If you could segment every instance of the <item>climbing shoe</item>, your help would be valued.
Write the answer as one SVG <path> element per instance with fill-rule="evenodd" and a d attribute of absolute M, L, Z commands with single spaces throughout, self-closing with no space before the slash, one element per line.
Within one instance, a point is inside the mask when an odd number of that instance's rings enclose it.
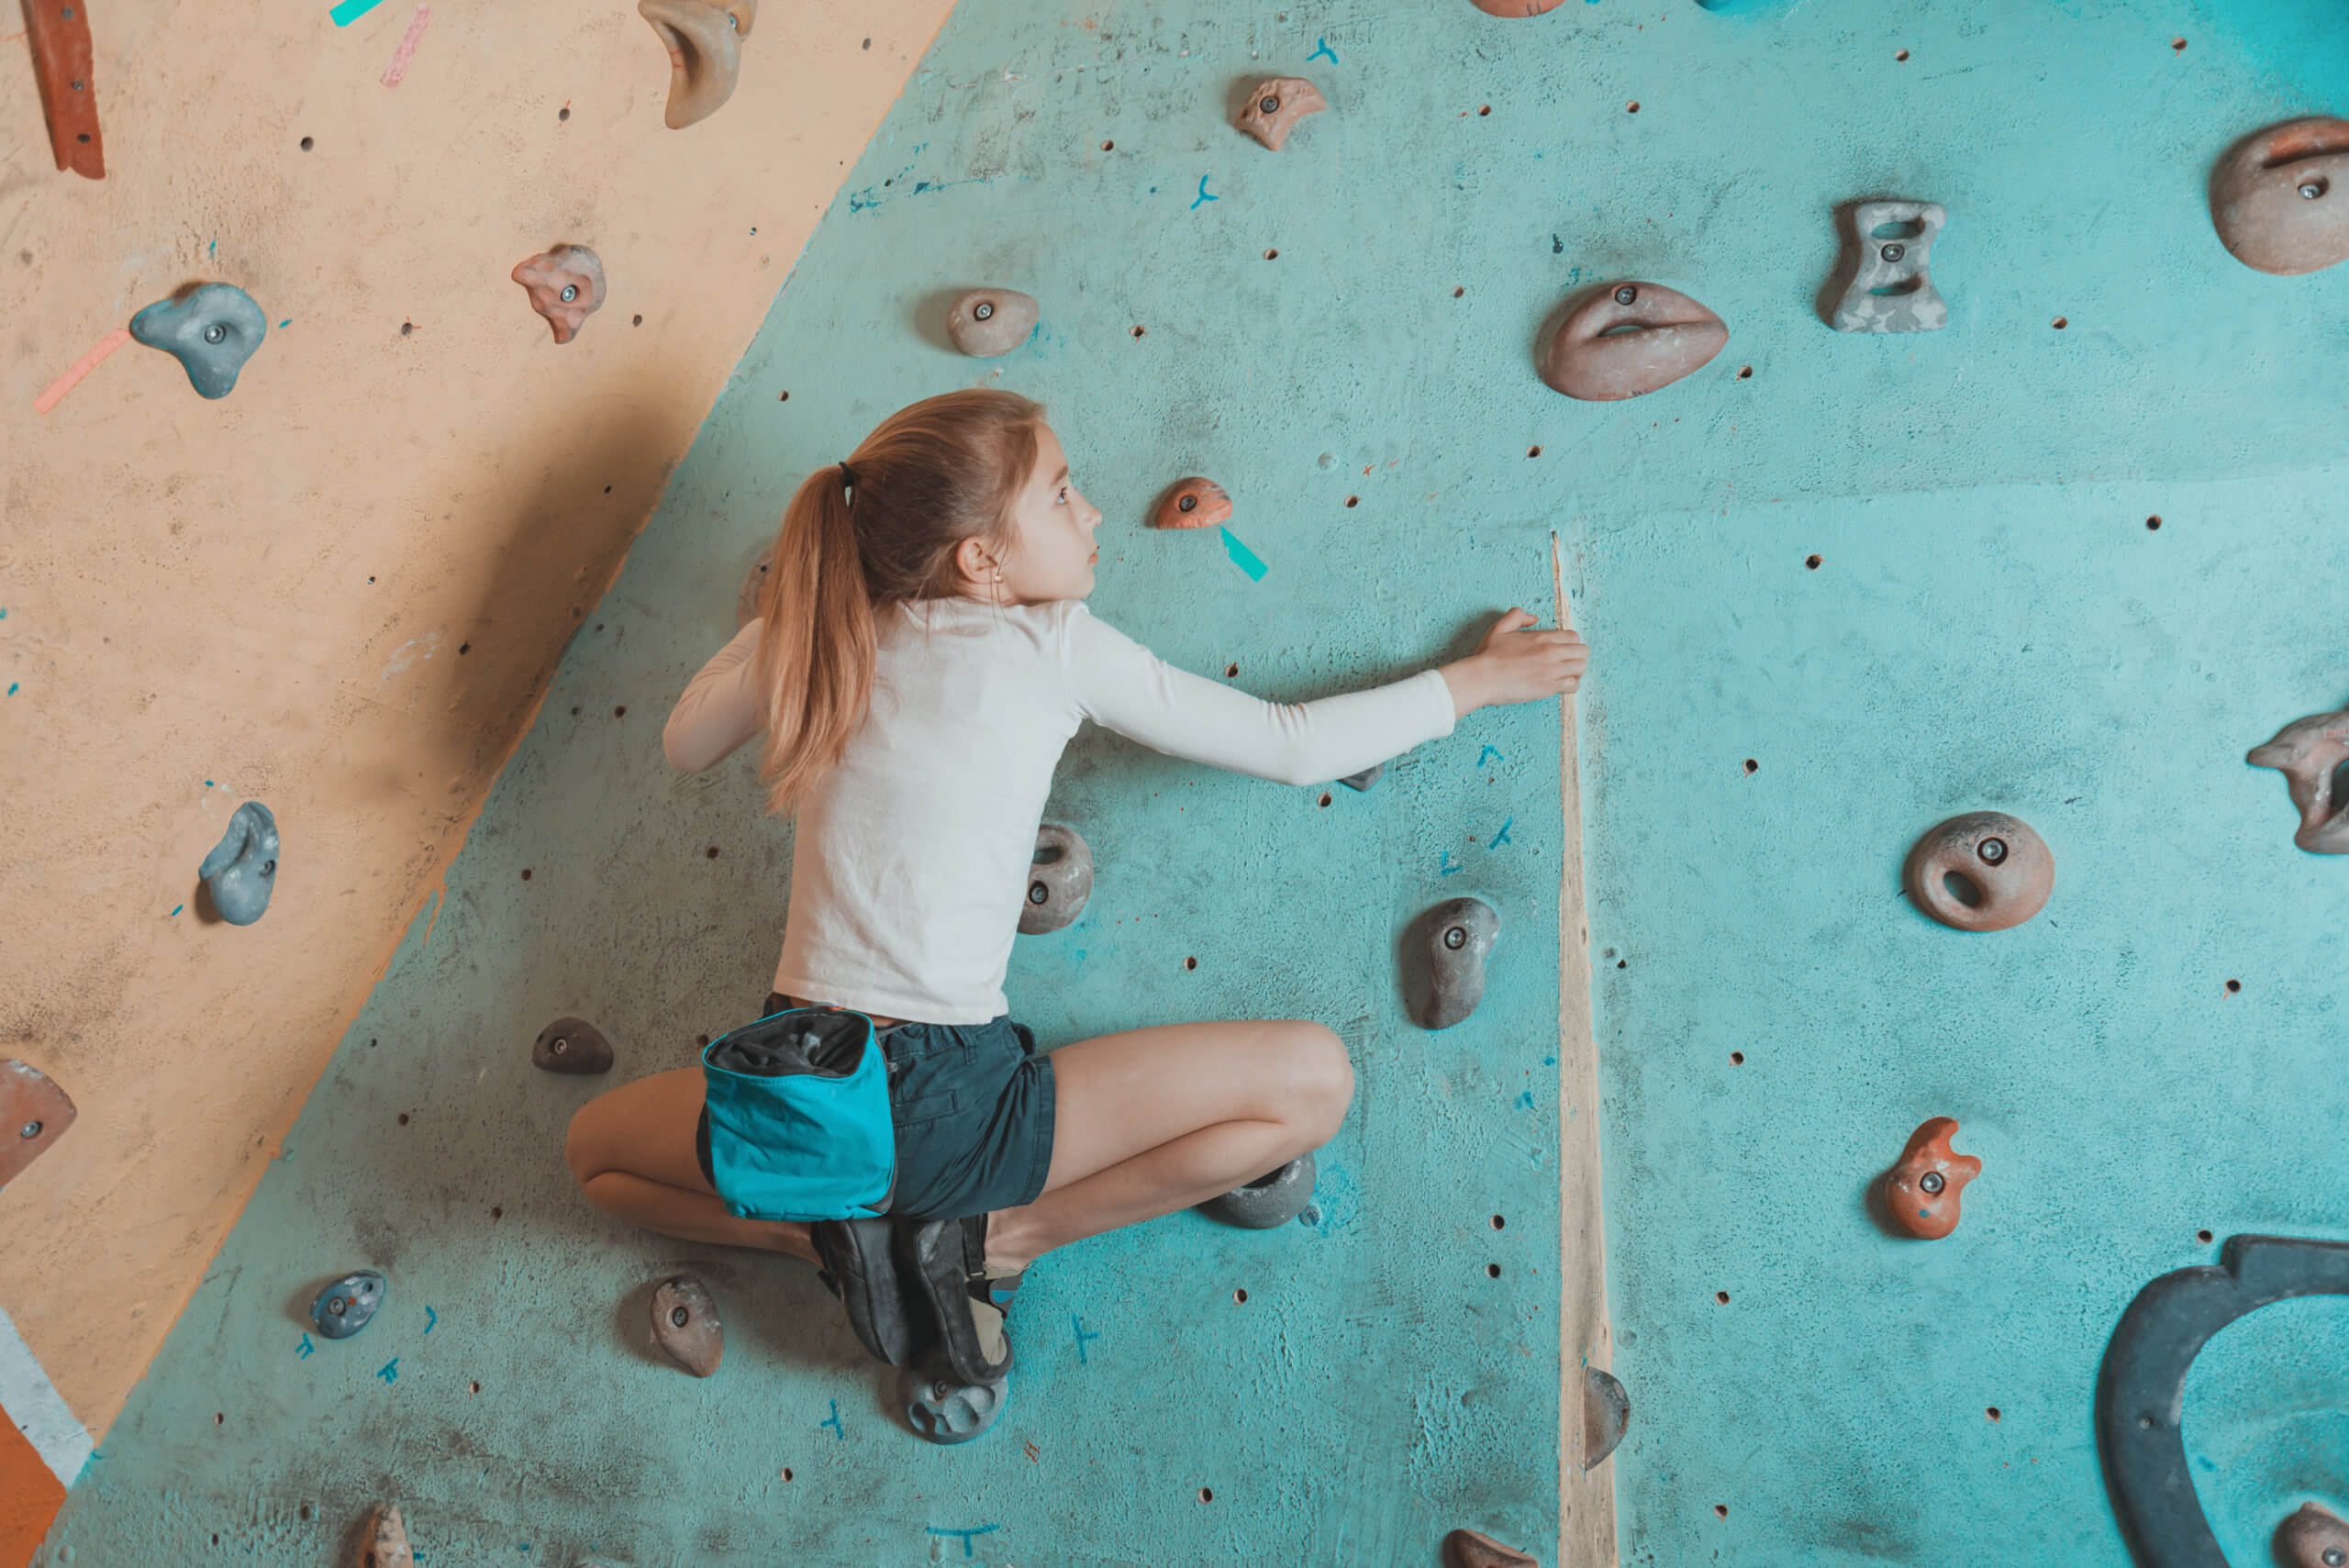
<path fill-rule="evenodd" d="M 1008 1308 L 1023 1275 L 1016 1273 L 989 1278 L 985 1266 L 985 1216 L 945 1220 L 897 1220 L 895 1239 L 899 1270 L 908 1291 L 924 1296 L 938 1332 L 937 1357 L 964 1385 L 988 1384 L 1006 1376 L 1014 1358 L 1007 1333 Z"/>
<path fill-rule="evenodd" d="M 912 1359 L 920 1333 L 918 1294 L 907 1289 L 892 1257 L 890 1221 L 882 1218 L 818 1221 L 810 1226 L 811 1240 L 822 1262 L 819 1279 L 841 1302 L 853 1331 L 869 1353 L 885 1363 L 903 1366 Z"/>

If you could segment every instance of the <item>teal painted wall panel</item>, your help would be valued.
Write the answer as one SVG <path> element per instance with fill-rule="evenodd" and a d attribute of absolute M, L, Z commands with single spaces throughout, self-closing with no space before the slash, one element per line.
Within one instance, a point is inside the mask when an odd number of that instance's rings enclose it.
<path fill-rule="evenodd" d="M 1553 528 L 1597 652 L 1583 734 L 1614 1311 L 1636 1415 L 1616 1467 L 1628 1562 L 2123 1562 L 2097 1472 L 2087 1395 L 2112 1318 L 2154 1273 L 2210 1256 L 2198 1229 L 2342 1235 L 2341 867 L 2291 851 L 2281 782 L 2239 759 L 2283 721 L 2347 696 L 2334 629 L 2349 272 L 2272 280 L 2229 260 L 2208 228 L 2202 181 L 2229 141 L 2274 117 L 2338 107 L 2349 51 L 2339 6 L 1809 1 L 1730 15 L 1607 0 L 1504 23 L 1460 5 L 1016 7 L 965 0 L 829 212 L 474 828 L 435 918 L 419 920 L 53 1536 L 89 1562 L 173 1560 L 217 1531 L 224 1560 L 314 1555 L 375 1495 L 406 1497 L 427 1559 L 634 1562 L 1418 1563 L 1460 1522 L 1549 1551 L 1556 1462 L 1555 710 L 1482 714 L 1361 797 L 1230 780 L 1088 731 L 1063 762 L 1052 810 L 1094 840 L 1101 873 L 1084 920 L 1018 951 L 1011 996 L 1050 1045 L 1124 1025 L 1227 1014 L 1313 1016 L 1341 1030 L 1361 1070 L 1356 1110 L 1324 1163 L 1320 1224 L 1252 1236 L 1181 1216 L 1050 1259 L 1023 1293 L 1013 1410 L 973 1449 L 933 1451 L 891 1426 L 877 1378 L 803 1266 L 668 1244 L 603 1222 L 573 1192 L 558 1150 L 584 1085 L 533 1073 L 527 1041 L 559 1011 L 594 1016 L 619 1040 L 624 1075 L 679 1064 L 763 994 L 785 907 L 788 846 L 742 760 L 693 779 L 662 769 L 655 732 L 675 691 L 729 630 L 733 593 L 793 486 L 902 403 L 954 385 L 999 383 L 1044 398 L 1106 524 L 1097 610 L 1178 662 L 1282 699 L 1350 687 L 1462 652 L 1494 611 L 1549 606 Z M 2317 1308 L 2231 1329 L 2195 1376 L 2188 1429 L 2222 1537 L 2243 1552 L 2299 1496 L 2342 1495 L 2338 1318 Z M 1682 287 L 1729 320 L 1729 348 L 1680 386 L 1623 405 L 1571 404 L 1532 376 L 1536 338 L 1573 290 L 1625 275 Z M 1897 873 L 1918 830 L 1980 805 L 2033 819 L 2058 856 L 2056 899 L 2021 931 L 1965 938 L 1908 910 Z M 1818 318 L 1839 203 L 1876 195 L 1947 204 L 1935 272 L 1953 321 L 1930 338 L 1842 338 Z M 1506 923 L 1494 991 L 1470 1025 L 1429 1037 L 1399 1015 L 1395 943 L 1412 914 L 1458 891 L 1490 897 Z M 1945 1112 L 1987 1166 L 1950 1242 L 1903 1247 L 1870 1228 L 1860 1194 L 1919 1119 Z M 645 1288 L 685 1265 L 717 1289 L 732 1342 L 718 1379 L 692 1385 L 640 1348 Z M 1035 293 L 1045 319 L 1028 347 L 985 363 L 946 349 L 944 300 L 979 283 Z M 362 1339 L 301 1354 L 299 1308 L 317 1282 L 362 1262 L 392 1274 L 394 1304 Z M 1141 531 L 1151 498 L 1191 472 L 1226 484 L 1261 583 L 1204 537 Z M 1239 94 L 1274 73 L 1309 74 L 1332 103 L 1272 155 L 1229 128 Z"/>

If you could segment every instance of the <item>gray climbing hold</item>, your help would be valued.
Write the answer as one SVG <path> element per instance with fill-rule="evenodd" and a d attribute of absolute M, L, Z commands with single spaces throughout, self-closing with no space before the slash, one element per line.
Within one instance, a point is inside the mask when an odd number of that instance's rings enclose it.
<path fill-rule="evenodd" d="M 759 615 L 759 601 L 771 570 L 774 551 L 773 545 L 761 552 L 747 573 L 739 592 L 735 609 L 737 631 L 748 624 Z"/>
<path fill-rule="evenodd" d="M 988 1431 L 1008 1404 L 1008 1376 L 985 1383 L 965 1385 L 950 1374 L 931 1374 L 907 1366 L 899 1370 L 898 1398 L 915 1432 L 933 1442 L 950 1446 L 969 1441 Z"/>
<path fill-rule="evenodd" d="M 722 1326 L 714 1298 L 696 1277 L 682 1273 L 663 1280 L 653 1293 L 651 1312 L 653 1340 L 673 1360 L 697 1377 L 709 1377 L 718 1370 L 723 1352 Z"/>
<path fill-rule="evenodd" d="M 1040 825 L 1018 929 L 1024 934 L 1039 934 L 1060 929 L 1077 918 L 1087 900 L 1093 884 L 1093 862 L 1088 845 L 1072 827 L 1048 823 Z"/>
<path fill-rule="evenodd" d="M 324 1287 L 314 1300 L 309 1316 L 321 1337 L 333 1340 L 349 1339 L 364 1328 L 382 1305 L 386 1286 L 384 1276 L 373 1270 L 362 1270 L 344 1275 Z"/>
<path fill-rule="evenodd" d="M 996 357 L 1009 352 L 1026 341 L 1040 319 L 1040 307 L 1035 298 L 1013 290 L 983 289 L 964 294 L 952 304 L 948 322 L 948 335 L 958 351 L 974 357 Z"/>
<path fill-rule="evenodd" d="M 540 1031 L 532 1048 L 532 1064 L 545 1071 L 572 1074 L 594 1074 L 607 1072 L 614 1063 L 614 1052 L 608 1041 L 595 1026 L 579 1018 L 566 1017 L 556 1019 Z"/>
<path fill-rule="evenodd" d="M 237 807 L 221 840 L 198 866 L 199 878 L 206 884 L 213 906 L 223 919 L 237 926 L 251 925 L 262 916 L 269 903 L 278 866 L 280 841 L 273 813 L 259 801 L 249 801 Z"/>
<path fill-rule="evenodd" d="M 1337 782 L 1357 792 L 1365 792 L 1380 780 L 1387 766 L 1387 762 L 1382 762 L 1358 773 L 1341 777 Z"/>
<path fill-rule="evenodd" d="M 1590 1471 L 1610 1456 L 1624 1437 L 1631 1413 L 1630 1400 L 1622 1385 L 1609 1373 L 1586 1364 L 1584 1369 L 1584 1471 Z"/>
<path fill-rule="evenodd" d="M 1431 981 L 1424 1024 L 1430 1029 L 1448 1029 L 1466 1019 L 1480 1003 L 1485 988 L 1486 961 L 1497 941 L 1499 924 L 1497 914 L 1480 899 L 1464 896 L 1449 900 L 1431 910 L 1425 918 L 1425 944 Z"/>
<path fill-rule="evenodd" d="M 1309 1151 L 1268 1174 L 1200 1205 L 1202 1211 L 1232 1225 L 1251 1229 L 1268 1229 L 1288 1222 L 1305 1210 L 1311 1200 L 1317 1175 L 1316 1156 Z"/>
<path fill-rule="evenodd" d="M 172 353 L 182 364 L 195 390 L 206 398 L 217 399 L 232 392 L 243 365 L 262 342 L 267 322 L 258 305 L 242 290 L 231 284 L 215 283 L 201 285 L 184 296 L 156 302 L 137 312 L 129 325 L 130 335 L 140 343 Z"/>
<path fill-rule="evenodd" d="M 1852 214 L 1858 255 L 1858 269 L 1832 314 L 1831 324 L 1838 332 L 1898 333 L 1938 330 L 1947 327 L 1948 307 L 1930 279 L 1932 245 L 1946 223 L 1947 210 L 1939 204 L 1910 201 L 1874 201 L 1856 204 Z"/>

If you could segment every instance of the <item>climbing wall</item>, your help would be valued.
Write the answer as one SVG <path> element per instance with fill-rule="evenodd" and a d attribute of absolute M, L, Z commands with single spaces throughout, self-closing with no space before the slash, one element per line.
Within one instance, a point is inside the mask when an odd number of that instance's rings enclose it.
<path fill-rule="evenodd" d="M 747 760 L 688 779 L 663 772 L 656 729 L 674 692 L 730 629 L 733 595 L 795 483 L 907 400 L 977 381 L 1044 397 L 1106 524 L 1097 611 L 1181 663 L 1280 698 L 1338 690 L 1458 653 L 1494 610 L 1551 604 L 1552 530 L 1596 655 L 1581 736 L 1617 1363 L 1635 1412 L 1613 1466 L 1627 1562 L 2125 1563 L 2099 1475 L 2090 1400 L 2106 1335 L 2138 1285 L 2246 1230 L 2342 1236 L 2341 866 L 2294 849 L 2282 784 L 2241 758 L 2287 720 L 2348 697 L 2333 637 L 2346 272 L 2275 279 L 2232 261 L 2210 232 L 2203 183 L 2236 136 L 2323 103 L 2349 57 L 2326 5 L 1577 5 L 1512 19 L 1467 7 L 1024 8 L 965 0 L 832 207 L 467 841 L 50 1538 L 50 1561 L 151 1561 L 168 1541 L 285 1559 L 344 1538 L 368 1502 L 400 1496 L 427 1560 L 1073 1563 L 1423 1563 L 1455 1523 L 1550 1553 L 1557 1507 L 1557 714 L 1484 713 L 1360 796 L 1225 779 L 1090 732 L 1073 748 L 1050 811 L 1092 840 L 1100 879 L 1077 925 L 1020 944 L 1010 995 L 1049 1045 L 1128 1024 L 1241 1013 L 1319 1017 L 1347 1037 L 1362 1084 L 1308 1224 L 1241 1234 L 1186 1214 L 1057 1254 L 1023 1291 L 1011 1411 L 966 1450 L 914 1440 L 804 1265 L 669 1244 L 602 1221 L 561 1167 L 562 1123 L 595 1086 L 533 1073 L 529 1038 L 560 1011 L 603 1022 L 629 1075 L 682 1064 L 763 994 L 786 899 L 787 830 L 760 819 Z M 2341 1304 L 2312 1299 L 2222 1334 L 2189 1380 L 2184 1427 L 2214 1526 L 2241 1564 L 2298 1499 L 2344 1507 Z M 1535 354 L 1565 302 L 1620 278 L 1681 290 L 1727 324 L 1727 345 L 1677 384 L 1626 404 L 1570 402 L 1541 384 Z M 2054 897 L 2020 929 L 1969 935 L 1926 921 L 1902 897 L 1901 857 L 1927 827 L 1973 808 L 2030 820 L 2055 857 Z M 1839 205 L 1879 195 L 1940 203 L 1938 333 L 1836 334 Z M 1431 1036 L 1404 1017 L 1395 980 L 1408 922 L 1458 892 L 1500 911 L 1493 991 L 1467 1025 Z M 1866 1187 L 1931 1115 L 1985 1162 L 1948 1240 L 1896 1241 L 1869 1216 Z M 712 1284 L 729 1329 L 723 1372 L 694 1384 L 643 1348 L 649 1287 L 681 1266 Z M 962 360 L 944 339 L 947 302 L 980 283 L 1033 293 L 1042 325 L 1003 361 Z M 384 1315 L 344 1344 L 305 1339 L 309 1292 L 362 1263 L 391 1279 Z M 1271 153 L 1230 127 L 1256 80 L 1308 75 L 1330 102 Z M 1141 533 L 1151 500 L 1183 473 L 1212 475 L 1235 500 L 1227 532 Z"/>

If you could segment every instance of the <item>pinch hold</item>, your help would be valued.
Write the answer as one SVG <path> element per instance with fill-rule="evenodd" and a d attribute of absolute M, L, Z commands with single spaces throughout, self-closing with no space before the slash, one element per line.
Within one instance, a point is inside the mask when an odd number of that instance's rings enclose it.
<path fill-rule="evenodd" d="M 980 289 L 968 292 L 952 302 L 948 319 L 948 335 L 958 350 L 972 357 L 999 357 L 1025 344 L 1040 319 L 1040 306 L 1032 296 L 1009 289 Z"/>
<path fill-rule="evenodd" d="M 1555 391 L 1581 400 L 1618 400 L 1645 395 L 1684 378 L 1711 360 L 1725 344 L 1730 332 L 1720 317 L 1691 297 L 1654 284 L 1625 281 L 1606 285 L 1564 317 L 1547 347 L 1541 366 L 1542 378 Z"/>
<path fill-rule="evenodd" d="M 223 282 L 202 284 L 182 297 L 155 302 L 137 312 L 128 325 L 134 339 L 172 354 L 180 361 L 195 391 L 207 399 L 222 398 L 234 389 L 241 369 L 265 338 L 266 319 L 257 304 L 241 289 Z"/>
<path fill-rule="evenodd" d="M 1328 103 L 1313 83 L 1302 78 L 1274 78 L 1259 83 L 1250 95 L 1247 104 L 1234 123 L 1270 150 L 1279 150 L 1297 121 L 1306 116 L 1327 109 Z"/>
<path fill-rule="evenodd" d="M 527 289 L 533 308 L 551 323 L 556 344 L 569 343 L 576 335 L 587 317 L 599 308 L 606 296 L 605 271 L 596 253 L 584 246 L 562 244 L 517 264 L 509 276 Z"/>
<path fill-rule="evenodd" d="M 1960 1124 L 1947 1117 L 1934 1117 L 1922 1123 L 1910 1137 L 1898 1162 L 1880 1178 L 1879 1196 L 1886 1218 L 1906 1234 L 1919 1240 L 1940 1240 L 1949 1235 L 1961 1221 L 1961 1191 L 1983 1169 L 1980 1159 L 1953 1151 L 1950 1141 Z"/>
<path fill-rule="evenodd" d="M 199 864 L 198 873 L 216 911 L 229 924 L 247 927 L 261 918 L 270 901 L 280 854 L 280 839 L 273 813 L 259 801 L 249 801 L 237 807 L 221 840 Z"/>
<path fill-rule="evenodd" d="M 639 12 L 655 30 L 671 58 L 672 76 L 663 120 L 670 128 L 684 128 L 709 117 L 727 102 L 737 85 L 740 69 L 740 41 L 751 33 L 757 0 L 739 0 L 723 6 L 702 0 L 640 0 Z"/>
<path fill-rule="evenodd" d="M 2349 710 L 2305 717 L 2286 726 L 2274 739 L 2248 752 L 2246 761 L 2253 765 L 2276 769 L 2285 774 L 2289 797 L 2302 818 L 2293 841 L 2307 852 L 2333 854 L 2349 853 L 2349 799 L 2338 799 L 2332 792 L 2337 771 L 2349 758 Z"/>
<path fill-rule="evenodd" d="M 1930 272 L 1931 247 L 1947 222 L 1947 211 L 1941 204 L 1909 201 L 1878 201 L 1857 204 L 1852 217 L 1859 259 L 1857 269 L 1831 317 L 1833 329 L 1843 332 L 1898 333 L 1938 330 L 1947 327 L 1948 306 L 1932 284 Z M 1898 231 L 1888 236 L 1878 233 L 1887 228 Z"/>
<path fill-rule="evenodd" d="M 2211 183 L 2210 202 L 2213 226 L 2229 251 L 2250 267 L 2273 274 L 2294 275 L 2322 270 L 2349 258 L 2349 120 L 2313 116 L 2268 127 L 2241 142 L 2218 167 Z"/>
<path fill-rule="evenodd" d="M 1211 480 L 1195 476 L 1180 480 L 1161 497 L 1152 509 L 1149 526 L 1163 529 L 1189 529 L 1213 528 L 1230 520 L 1234 511 L 1227 493 Z"/>

